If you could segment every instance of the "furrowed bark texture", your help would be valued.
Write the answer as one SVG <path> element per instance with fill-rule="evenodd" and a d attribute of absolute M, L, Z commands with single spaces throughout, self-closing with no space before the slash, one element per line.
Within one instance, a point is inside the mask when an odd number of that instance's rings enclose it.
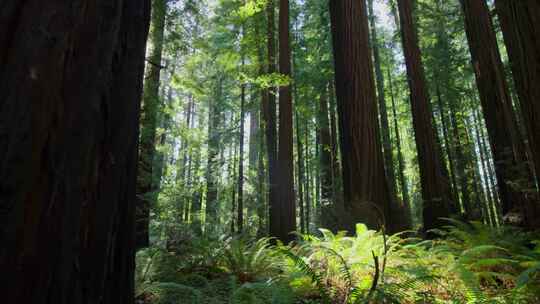
<path fill-rule="evenodd" d="M 495 3 L 500 22 L 512 69 L 513 75 L 520 101 L 521 109 L 528 135 L 528 139 L 534 162 L 537 180 L 540 180 L 540 2 L 533 0 L 522 0 L 518 1 L 506 0 L 497 0 Z"/>
<path fill-rule="evenodd" d="M 135 195 L 140 101 L 141 97 L 145 47 L 149 24 L 150 4 L 148 0 L 114 1 L 33 1 L 3 0 L 0 11 L 0 88 L 0 177 L 0 268 L 2 303 L 58 304 L 85 303 L 133 303 L 133 285 L 135 230 Z"/>
<path fill-rule="evenodd" d="M 496 38 L 487 4 L 484 0 L 460 0 L 465 17 L 465 26 L 478 89 L 494 161 L 503 214 L 516 213 L 522 216 L 524 224 L 530 227 L 540 227 L 540 221 L 538 203 L 535 195 L 531 195 L 532 182 L 526 164 L 526 151 L 513 112 L 512 103 L 505 77 Z"/>
<path fill-rule="evenodd" d="M 390 199 L 384 169 L 384 164 L 379 135 L 377 116 L 377 103 L 373 73 L 373 68 L 369 46 L 369 34 L 367 14 L 365 1 L 344 0 L 342 1 L 330 1 L 331 25 L 332 29 L 335 66 L 335 84 L 338 110 L 343 172 L 344 204 L 347 211 L 343 215 L 342 227 L 350 231 L 354 231 L 354 223 L 361 222 L 365 223 L 371 228 L 379 228 L 388 218 L 388 206 Z"/>

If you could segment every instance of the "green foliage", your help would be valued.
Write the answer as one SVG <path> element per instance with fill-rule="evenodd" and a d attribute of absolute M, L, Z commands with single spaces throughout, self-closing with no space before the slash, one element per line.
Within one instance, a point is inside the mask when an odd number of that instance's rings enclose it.
<path fill-rule="evenodd" d="M 198 274 L 190 274 L 183 276 L 179 277 L 177 282 L 180 284 L 198 289 L 202 289 L 207 287 L 208 285 L 208 280 L 204 277 Z"/>
<path fill-rule="evenodd" d="M 257 283 L 249 283 L 243 284 L 240 288 L 236 290 L 231 298 L 231 303 L 234 304 L 294 304 L 295 297 L 291 289 L 286 286 L 279 284 L 268 282 L 259 282 Z"/>
<path fill-rule="evenodd" d="M 226 271 L 236 276 L 241 283 L 248 282 L 254 282 L 255 280 L 270 276 L 276 273 L 278 265 L 272 254 L 269 243 L 270 239 L 266 238 L 259 239 L 255 242 L 251 243 L 242 238 L 233 238 L 227 245 L 223 253 L 223 263 Z"/>
<path fill-rule="evenodd" d="M 174 283 L 167 282 L 165 283 L 156 283 L 152 284 L 145 289 L 144 292 L 145 296 L 150 299 L 151 303 L 156 304 L 176 304 L 180 303 L 191 304 L 200 304 L 202 296 L 200 292 L 194 288 Z"/>
<path fill-rule="evenodd" d="M 440 239 L 426 241 L 394 235 L 388 236 L 359 224 L 354 235 L 350 236 L 343 232 L 335 234 L 322 228 L 320 236 L 300 235 L 298 243 L 288 246 L 271 246 L 269 239 L 265 238 L 250 242 L 245 238 L 235 238 L 210 241 L 199 238 L 182 246 L 183 255 L 176 255 L 157 248 L 149 248 L 138 253 L 137 260 L 137 296 L 149 303 L 163 303 L 187 293 L 187 299 L 196 299 L 204 303 L 250 303 L 259 304 L 320 303 L 475 303 L 505 304 L 536 303 L 540 300 L 540 246 L 534 235 L 505 227 L 495 228 L 479 223 L 467 223 L 451 220 L 451 224 L 439 231 Z M 213 265 L 209 268 L 198 267 L 202 265 Z M 226 244 L 221 250 L 217 244 Z M 190 255 L 198 256 L 190 261 Z"/>

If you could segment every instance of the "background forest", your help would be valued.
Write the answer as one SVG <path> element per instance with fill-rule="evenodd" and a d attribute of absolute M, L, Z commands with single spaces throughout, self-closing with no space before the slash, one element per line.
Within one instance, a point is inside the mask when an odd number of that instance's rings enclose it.
<path fill-rule="evenodd" d="M 525 77 L 526 52 L 512 50 L 527 37 L 517 20 L 521 7 L 508 1 L 448 1 L 432 0 L 402 1 L 380 0 L 330 2 L 305 0 L 277 1 L 176 1 L 154 0 L 143 102 L 138 198 L 150 209 L 139 220 L 144 228 L 149 214 L 149 230 L 140 230 L 140 246 L 152 245 L 139 253 L 140 299 L 168 303 L 167 296 L 183 298 L 186 293 L 198 301 L 245 303 L 307 303 L 316 302 L 349 303 L 529 303 L 540 300 L 537 293 L 539 246 L 532 231 L 538 228 L 539 203 L 534 157 L 538 126 L 527 103 L 535 103 L 532 78 Z M 417 235 L 436 240 L 420 242 Z M 357 233 L 347 237 L 341 230 Z M 296 245 L 284 246 L 295 238 Z"/>

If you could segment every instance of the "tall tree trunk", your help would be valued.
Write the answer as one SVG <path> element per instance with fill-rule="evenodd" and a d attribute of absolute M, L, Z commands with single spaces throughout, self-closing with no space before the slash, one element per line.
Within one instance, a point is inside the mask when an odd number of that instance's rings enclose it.
<path fill-rule="evenodd" d="M 411 97 L 411 104 L 416 143 L 418 154 L 422 190 L 424 231 L 439 227 L 445 223 L 440 218 L 449 216 L 452 195 L 450 185 L 443 171 L 444 164 L 439 150 L 435 131 L 432 119 L 432 112 L 428 94 L 418 41 L 414 23 L 411 0 L 397 0 L 401 25 L 402 41 L 404 51 Z"/>
<path fill-rule="evenodd" d="M 377 105 L 373 75 L 373 67 L 369 47 L 369 33 L 367 13 L 365 1 L 345 0 L 341 1 L 330 1 L 330 8 L 335 66 L 335 81 L 340 129 L 341 148 L 343 168 L 344 203 L 350 217 L 343 222 L 345 228 L 350 231 L 354 231 L 354 223 L 360 221 L 365 223 L 372 228 L 379 228 L 388 218 L 388 206 L 390 199 L 384 171 L 384 163 L 378 131 Z M 393 231 L 393 226 L 387 228 Z"/>
<path fill-rule="evenodd" d="M 392 200 L 392 210 L 396 205 L 396 180 L 394 171 L 393 154 L 390 136 L 390 129 L 389 125 L 384 86 L 384 76 L 381 67 L 381 61 L 380 57 L 376 23 L 373 8 L 373 0 L 368 0 L 368 8 L 371 31 L 371 48 L 373 52 L 373 56 L 376 79 L 378 100 L 382 142 L 385 169 L 390 197 Z M 397 209 L 392 212 L 400 212 Z"/>
<path fill-rule="evenodd" d="M 265 92 L 266 98 L 263 99 L 263 116 L 265 124 L 265 132 L 268 163 L 268 190 L 269 220 L 268 224 L 270 231 L 279 231 L 280 223 L 280 209 L 278 204 L 277 189 L 278 176 L 277 175 L 277 147 L 276 104 L 276 91 L 273 86 Z M 267 70 L 268 74 L 272 74 L 276 72 L 276 55 L 275 38 L 275 9 L 274 0 L 268 0 L 267 7 L 267 39 L 268 65 Z M 275 220 L 270 221 L 270 217 Z"/>
<path fill-rule="evenodd" d="M 398 168 L 402 197 L 403 206 L 407 211 L 406 215 L 408 216 L 407 222 L 409 227 L 412 227 L 412 220 L 411 207 L 410 203 L 408 186 L 407 181 L 405 175 L 405 163 L 404 158 L 401 147 L 401 137 L 399 132 L 398 119 L 395 101 L 394 94 L 393 84 L 390 70 L 388 70 L 389 87 L 391 100 L 392 104 L 392 108 L 394 124 L 394 130 L 396 138 L 396 144 L 398 160 Z"/>
<path fill-rule="evenodd" d="M 514 213 L 519 214 L 523 220 L 523 224 L 531 228 L 540 227 L 540 211 L 536 199 L 532 199 L 531 191 L 534 187 L 525 162 L 526 158 L 525 148 L 516 122 L 512 107 L 512 102 L 505 79 L 504 73 L 490 14 L 485 0 L 461 0 L 462 7 L 465 17 L 465 26 L 479 93 L 493 154 L 500 196 L 503 207 L 503 214 Z"/>
<path fill-rule="evenodd" d="M 483 135 L 480 129 L 480 123 L 478 118 L 479 114 L 475 111 L 473 113 L 473 121 L 477 144 L 478 146 L 483 176 L 485 180 L 485 191 L 487 200 L 490 206 L 491 211 L 494 225 L 498 225 L 499 221 L 498 214 L 496 199 L 491 186 L 491 178 L 489 170 L 489 162 L 487 158 L 487 153 L 485 153 L 484 146 L 483 142 L 481 138 Z"/>
<path fill-rule="evenodd" d="M 337 120 L 336 107 L 335 92 L 333 82 L 329 82 L 328 86 L 329 98 L 330 129 L 331 133 L 331 150 L 332 160 L 331 159 L 332 170 L 333 199 L 334 203 L 342 205 L 342 195 L 340 179 L 341 173 L 338 153 L 339 155 L 338 145 Z"/>
<path fill-rule="evenodd" d="M 435 81 L 435 87 L 437 103 L 438 108 L 441 121 L 444 142 L 448 158 L 450 180 L 453 191 L 453 199 L 456 213 L 461 211 L 458 209 L 460 200 L 459 199 L 457 180 L 456 173 L 456 158 L 453 152 L 453 148 L 456 146 L 454 142 L 455 138 L 452 141 L 449 134 L 450 130 L 448 120 L 443 102 L 439 84 L 437 79 Z"/>
<path fill-rule="evenodd" d="M 202 233 L 202 225 L 201 221 L 202 213 L 202 186 L 200 180 L 199 173 L 201 165 L 201 153 L 200 149 L 193 151 L 194 159 L 193 164 L 193 179 L 191 187 L 192 189 L 191 206 L 191 219 L 192 217 L 191 225 L 196 235 L 200 236 Z M 199 118 L 198 119 L 199 130 L 202 124 Z"/>
<path fill-rule="evenodd" d="M 2 302 L 44 304 L 63 303 L 86 304 L 93 303 L 134 303 L 135 205 L 140 101 L 144 68 L 144 53 L 149 21 L 150 3 L 144 0 L 122 1 L 96 1 L 92 6 L 83 1 L 71 1 L 69 5 L 57 1 L 35 2 L 4 0 L 0 17 L 0 98 L 2 106 L 0 113 L 0 154 L 2 161 L 0 167 L 0 274 Z"/>
<path fill-rule="evenodd" d="M 495 3 L 503 35 L 508 52 L 514 80 L 519 98 L 525 126 L 528 134 L 528 139 L 534 162 L 537 180 L 540 181 L 540 67 L 540 2 L 533 0 L 523 0 L 519 1 L 507 0 L 496 0 Z"/>
<path fill-rule="evenodd" d="M 319 99 L 318 127 L 321 149 L 319 163 L 319 168 L 321 183 L 321 206 L 322 210 L 321 215 L 321 222 L 324 227 L 336 231 L 340 217 L 337 206 L 335 206 L 334 195 L 333 175 L 332 156 L 332 140 L 329 120 L 328 101 L 327 97 L 328 93 L 326 84 L 321 91 Z"/>
<path fill-rule="evenodd" d="M 312 205 L 311 194 L 311 190 L 312 168 L 310 165 L 311 155 L 310 151 L 309 138 L 309 125 L 307 119 L 304 127 L 305 133 L 304 131 L 305 155 L 305 166 L 306 176 L 304 189 L 305 195 L 305 208 L 306 232 L 310 234 L 310 228 Z"/>
<path fill-rule="evenodd" d="M 158 110 L 160 102 L 159 95 L 160 80 L 163 44 L 164 40 L 165 19 L 167 6 L 166 0 L 152 0 L 152 9 L 150 31 L 149 35 L 151 48 L 149 51 L 149 57 L 147 61 L 147 69 L 144 83 L 143 100 L 141 119 L 140 149 L 137 179 L 137 191 L 136 248 L 148 247 L 149 243 L 148 229 L 149 225 L 150 208 L 153 202 L 151 200 L 154 189 L 153 170 L 155 151 Z"/>
<path fill-rule="evenodd" d="M 303 148 L 300 128 L 299 121 L 300 120 L 299 116 L 298 111 L 295 111 L 296 141 L 297 139 L 297 163 L 298 169 L 297 178 L 298 200 L 300 216 L 300 227 L 301 233 L 306 233 L 306 220 L 304 206 L 304 198 L 303 187 L 305 178 L 304 177 L 304 148 Z"/>
<path fill-rule="evenodd" d="M 277 212 L 270 212 L 270 235 L 276 237 L 285 243 L 292 241 L 293 237 L 290 233 L 296 230 L 296 214 L 294 188 L 293 135 L 293 108 L 290 84 L 279 86 L 279 144 L 277 166 L 278 178 L 277 182 L 278 194 L 277 205 L 271 206 L 271 210 L 278 208 Z M 291 75 L 291 57 L 289 27 L 289 0 L 280 0 L 279 11 L 279 73 L 289 78 Z M 277 220 L 279 226 L 274 225 Z"/>
<path fill-rule="evenodd" d="M 240 118 L 239 143 L 239 149 L 238 180 L 238 191 L 237 214 L 237 233 L 243 233 L 244 211 L 243 188 L 244 180 L 244 131 L 245 109 L 245 95 L 246 87 L 243 82 L 241 85 L 241 93 L 240 114 Z M 242 66 L 244 66 L 244 60 L 246 59 L 242 58 Z"/>
<path fill-rule="evenodd" d="M 205 232 L 208 236 L 213 233 L 217 227 L 218 221 L 218 216 L 217 212 L 218 206 L 218 185 L 217 172 L 220 172 L 219 168 L 221 165 L 219 160 L 220 156 L 220 147 L 221 141 L 220 130 L 219 130 L 221 122 L 221 109 L 219 104 L 221 100 L 223 92 L 223 80 L 219 75 L 218 77 L 213 98 L 209 103 L 208 137 L 208 149 L 206 175 L 207 188 L 206 187 Z"/>

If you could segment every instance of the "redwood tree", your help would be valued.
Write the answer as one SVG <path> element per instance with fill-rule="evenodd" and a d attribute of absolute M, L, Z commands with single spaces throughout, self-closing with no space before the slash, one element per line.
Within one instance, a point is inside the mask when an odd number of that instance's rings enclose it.
<path fill-rule="evenodd" d="M 293 157 L 293 113 L 292 96 L 290 88 L 290 83 L 279 86 L 279 132 L 277 170 L 278 181 L 277 182 L 277 206 L 271 204 L 271 209 L 278 208 L 279 213 L 279 221 L 275 216 L 278 212 L 270 212 L 270 234 L 276 237 L 286 243 L 292 240 L 294 235 L 289 234 L 296 230 L 296 213 L 294 189 L 294 181 L 293 170 L 294 166 Z M 279 4 L 279 74 L 289 77 L 291 76 L 291 57 L 289 25 L 289 0 L 280 0 Z M 274 225 L 277 219 L 279 226 Z"/>
<path fill-rule="evenodd" d="M 397 0 L 398 5 L 404 53 L 410 90 L 410 98 L 418 157 L 422 190 L 424 230 L 435 228 L 442 224 L 440 217 L 449 217 L 451 194 L 449 182 L 444 173 L 444 164 L 439 150 L 435 131 L 432 119 L 432 113 L 421 57 L 413 16 L 412 0 Z"/>
<path fill-rule="evenodd" d="M 262 103 L 262 111 L 265 129 L 265 135 L 268 164 L 268 194 L 269 218 L 273 218 L 273 221 L 269 221 L 269 230 L 278 231 L 280 226 L 279 221 L 280 217 L 279 212 L 279 207 L 277 201 L 277 152 L 276 105 L 275 88 L 271 87 L 263 92 Z M 275 63 L 276 59 L 275 34 L 275 11 L 274 0 L 269 0 L 267 4 L 267 53 L 268 59 L 267 73 L 271 74 L 276 72 L 276 68 Z"/>
<path fill-rule="evenodd" d="M 465 26 L 482 107 L 493 155 L 503 213 L 515 212 L 522 216 L 525 224 L 532 227 L 540 225 L 539 209 L 536 203 L 528 191 L 532 188 L 531 181 L 525 162 L 526 158 L 525 149 L 513 112 L 512 103 L 505 78 L 495 33 L 486 0 L 460 0 L 465 17 Z"/>
<path fill-rule="evenodd" d="M 119 1 L 115 0 L 79 1 L 33 1 L 3 0 L 0 18 L 0 98 L 1 102 L 0 121 L 0 242 L 1 295 L 3 303 L 104 303 L 133 303 L 135 230 L 135 189 L 137 172 L 139 115 L 146 41 L 150 16 L 150 2 L 146 0 Z"/>
<path fill-rule="evenodd" d="M 496 0 L 495 3 L 497 10 L 503 35 L 508 52 L 514 79 L 518 93 L 525 126 L 527 130 L 530 149 L 531 149 L 536 173 L 537 180 L 540 180 L 540 60 L 540 2 L 533 0 L 523 0 L 519 1 L 505 0 Z"/>
<path fill-rule="evenodd" d="M 364 222 L 371 228 L 378 228 L 388 217 L 388 205 L 390 198 L 386 181 L 377 120 L 377 103 L 373 73 L 373 68 L 369 46 L 369 32 L 365 1 L 348 0 L 330 1 L 330 9 L 335 67 L 335 83 L 339 121 L 339 125 L 343 172 L 344 206 L 347 212 L 343 213 L 341 227 L 353 231 L 355 222 Z"/>

